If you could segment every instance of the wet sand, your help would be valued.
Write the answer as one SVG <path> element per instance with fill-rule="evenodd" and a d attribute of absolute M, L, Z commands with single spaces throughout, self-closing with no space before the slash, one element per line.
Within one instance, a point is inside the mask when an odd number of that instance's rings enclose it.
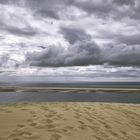
<path fill-rule="evenodd" d="M 74 103 L 53 103 L 23 104 L 10 104 L 0 105 L 0 140 L 139 140 L 140 136 L 140 104 L 120 104 L 98 103 Z"/>
<path fill-rule="evenodd" d="M 41 92 L 39 91 L 44 92 L 56 91 L 60 92 L 60 91 L 65 93 L 66 92 L 73 92 L 78 93 L 85 92 L 89 93 L 100 92 L 128 92 L 126 93 L 130 92 L 132 93 L 135 92 L 140 93 L 140 88 L 107 88 L 99 87 L 101 88 L 84 87 L 80 88 L 82 87 L 62 87 L 64 86 L 58 87 L 41 87 L 35 86 L 37 87 L 19 86 L 12 87 L 8 86 L 0 86 L 0 92 L 16 92 L 20 91 L 25 92 Z"/>

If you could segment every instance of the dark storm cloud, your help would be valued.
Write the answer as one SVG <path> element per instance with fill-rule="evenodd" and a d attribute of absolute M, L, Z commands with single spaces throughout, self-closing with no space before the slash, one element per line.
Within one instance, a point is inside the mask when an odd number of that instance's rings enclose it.
<path fill-rule="evenodd" d="M 124 43 L 128 45 L 140 45 L 140 34 L 136 34 L 134 35 L 117 35 L 116 40 L 117 40 L 121 43 Z"/>
<path fill-rule="evenodd" d="M 91 36 L 86 33 L 83 29 L 70 27 L 69 28 L 67 27 L 61 27 L 60 29 L 60 33 L 62 33 L 65 39 L 71 44 L 73 44 L 77 42 L 78 41 L 87 40 L 91 39 Z"/>
<path fill-rule="evenodd" d="M 114 65 L 127 66 L 131 65 L 134 66 L 138 65 L 139 67 L 140 63 L 140 45 L 128 45 L 124 44 L 114 45 L 113 44 L 111 45 L 107 44 L 109 45 L 104 46 L 104 49 L 102 49 L 102 54 L 103 54 L 102 58 L 104 61 L 106 63 Z"/>
<path fill-rule="evenodd" d="M 77 0 L 68 0 L 68 4 L 76 7 L 86 12 L 90 15 L 95 15 L 99 18 L 106 19 L 104 18 L 109 19 L 109 18 L 114 19 L 120 21 L 122 19 L 127 17 L 133 19 L 139 20 L 140 18 L 140 1 L 138 0 L 81 0 L 83 1 Z"/>
<path fill-rule="evenodd" d="M 10 5 L 11 4 L 15 4 L 18 2 L 14 0 L 0 0 L 1 5 L 4 7 L 3 9 L 8 10 L 4 13 L 5 18 L 0 17 L 0 29 L 9 33 L 16 36 L 23 36 L 27 38 L 33 36 L 38 36 L 35 38 L 38 45 L 42 46 L 43 51 L 37 50 L 39 52 L 28 52 L 26 57 L 26 62 L 33 66 L 40 66 L 44 67 L 49 66 L 55 67 L 64 66 L 82 66 L 102 64 L 107 63 L 113 65 L 120 65 L 124 66 L 131 65 L 140 65 L 140 35 L 137 31 L 135 34 L 131 34 L 131 32 L 134 28 L 134 32 L 138 30 L 137 26 L 137 22 L 139 22 L 140 14 L 140 2 L 137 0 L 22 0 L 17 1 L 21 3 L 22 7 L 15 5 L 15 7 Z M 111 40 L 113 45 L 107 45 L 103 47 L 98 45 L 94 42 L 94 38 L 86 32 L 87 29 L 90 34 L 94 34 L 99 37 L 95 38 L 100 42 L 101 36 L 104 42 L 105 41 Z M 47 17 L 55 19 L 61 21 L 56 21 L 56 24 L 51 26 L 47 24 L 46 19 Z M 72 16 L 80 15 L 81 19 L 77 18 L 73 18 L 74 21 L 70 21 L 68 17 L 69 13 L 73 7 Z M 44 46 L 41 44 L 47 44 L 45 40 L 49 39 L 48 44 L 53 44 L 53 41 L 60 40 L 58 42 L 63 45 L 57 45 Z M 47 32 L 47 30 L 52 33 L 48 39 L 45 35 L 40 36 L 39 32 Z M 102 34 L 98 31 L 103 31 L 107 27 L 107 33 Z M 17 18 L 11 18 L 13 13 L 18 15 Z M 19 20 L 25 15 L 26 22 Z M 82 21 L 81 28 L 77 26 L 79 26 L 79 21 Z M 63 44 L 64 38 L 65 40 L 64 44 L 68 45 L 66 49 Z M 102 20 L 107 25 L 101 25 Z M 19 10 L 19 14 L 15 9 L 17 8 Z M 124 17 L 130 20 L 123 20 Z M 2 5 L 3 4 L 9 4 L 9 6 Z M 18 21 L 18 25 L 16 25 L 16 21 Z M 34 39 L 29 41 L 34 42 Z M 38 28 L 36 30 L 34 26 Z M 33 45 L 32 48 L 36 48 Z M 5 63 L 9 63 L 6 60 Z M 39 16 L 41 18 L 36 18 Z M 10 24 L 10 19 L 12 21 Z M 117 42 L 119 44 L 114 44 Z M 125 31 L 129 31 L 125 33 Z M 56 40 L 54 39 L 56 36 Z"/>
<path fill-rule="evenodd" d="M 28 36 L 33 36 L 37 34 L 37 32 L 36 32 L 34 28 L 33 30 L 33 28 L 29 26 L 23 28 L 7 25 L 9 24 L 3 23 L 1 21 L 0 25 L 0 29 L 8 32 L 13 34 L 13 35 Z"/>
<path fill-rule="evenodd" d="M 64 37 L 69 43 L 69 44 L 68 48 L 63 49 L 63 46 L 51 46 L 47 47 L 45 51 L 41 52 L 29 53 L 27 56 L 27 61 L 33 66 L 44 66 L 42 67 L 49 66 L 55 67 L 64 66 L 77 66 L 98 65 L 106 63 L 113 65 L 120 65 L 124 66 L 133 65 L 140 65 L 140 46 L 138 45 L 125 45 L 127 44 L 111 45 L 109 44 L 101 48 L 92 40 L 90 35 L 89 35 L 83 30 L 75 28 L 71 28 L 61 27 L 61 32 L 64 36 Z"/>
<path fill-rule="evenodd" d="M 126 35 L 128 34 L 119 33 L 121 32 L 115 33 L 104 31 L 99 32 L 101 33 L 101 36 L 100 37 L 104 39 L 112 39 L 116 42 L 120 44 L 121 43 L 123 43 L 129 45 L 140 45 L 140 33 L 130 34 Z"/>
<path fill-rule="evenodd" d="M 28 62 L 33 66 L 43 66 L 41 67 L 50 66 L 54 67 L 65 66 L 86 66 L 92 64 L 98 64 L 100 63 L 98 59 L 98 55 L 100 54 L 100 50 L 97 45 L 96 43 L 92 42 L 84 41 L 80 41 L 82 42 L 79 42 L 70 46 L 68 49 L 65 49 L 61 46 L 49 46 L 45 51 L 36 53 L 29 53 L 27 56 L 27 62 Z"/>
<path fill-rule="evenodd" d="M 113 2 L 121 6 L 122 5 L 134 5 L 135 4 L 135 0 L 113 0 Z"/>
<path fill-rule="evenodd" d="M 59 15 L 59 12 L 63 9 L 67 7 L 73 6 L 85 11 L 89 14 L 97 15 L 99 19 L 100 18 L 115 18 L 119 17 L 119 19 L 122 14 L 123 16 L 123 17 L 127 15 L 128 17 L 135 18 L 139 17 L 140 5 L 140 4 L 139 0 L 0 0 L 0 3 L 3 4 L 18 4 L 29 8 L 34 12 L 34 16 L 36 16 L 38 15 L 43 17 L 44 18 L 48 17 L 56 19 L 61 19 L 61 16 L 63 15 Z M 129 9 L 130 14 L 128 15 L 127 13 Z M 124 8 L 125 5 L 130 7 Z M 120 11 L 121 7 L 123 10 Z M 63 14 L 65 14 L 64 12 Z"/>
<path fill-rule="evenodd" d="M 17 4 L 27 7 L 25 8 L 30 8 L 34 13 L 34 17 L 39 16 L 40 16 L 43 18 L 47 18 L 47 17 L 59 20 L 65 15 L 65 10 L 64 10 L 66 7 L 68 8 L 72 6 L 76 7 L 88 13 L 88 14 L 92 14 L 98 16 L 98 18 L 114 18 L 118 20 L 120 20 L 120 18 L 127 17 L 125 16 L 132 18 L 139 18 L 140 5 L 139 0 L 17 0 L 19 1 L 13 0 L 0 0 L 0 3 L 3 4 Z M 63 10 L 63 13 L 59 14 L 61 13 L 59 12 Z M 128 6 L 127 8 L 123 6 Z"/>
<path fill-rule="evenodd" d="M 0 0 L 0 3 L 3 4 L 7 4 L 11 1 L 9 0 Z"/>
<path fill-rule="evenodd" d="M 47 18 L 47 17 L 55 19 L 57 19 L 58 21 L 59 17 L 58 13 L 60 6 L 64 6 L 63 5 L 64 1 L 62 0 L 25 0 L 26 4 L 27 7 L 31 8 L 32 11 L 34 11 L 34 16 L 38 16 L 37 15 L 44 17 L 42 18 Z M 64 7 L 61 7 L 62 8 Z"/>
<path fill-rule="evenodd" d="M 21 3 L 25 0 L 0 0 L 0 4 L 7 5 L 21 5 Z"/>
<path fill-rule="evenodd" d="M 63 46 L 51 46 L 47 47 L 45 51 L 37 53 L 29 53 L 27 56 L 27 61 L 31 62 L 30 63 L 30 65 L 41 66 L 55 66 L 53 67 L 62 66 L 86 66 L 92 64 L 98 64 L 100 63 L 100 59 L 98 59 L 99 53 L 100 55 L 100 49 L 97 44 L 93 41 L 91 40 L 91 36 L 87 34 L 84 30 L 77 28 L 73 28 L 61 27 L 61 28 L 60 32 L 63 34 L 65 39 L 70 43 L 68 48 L 64 48 Z"/>
<path fill-rule="evenodd" d="M 7 29 L 6 30 L 11 33 L 15 35 L 28 36 L 33 36 L 37 34 L 38 33 L 31 28 L 22 28 L 22 29 L 14 27 L 7 27 Z"/>
<path fill-rule="evenodd" d="M 104 46 L 104 49 L 101 49 L 97 44 L 92 41 L 82 41 L 77 43 L 69 45 L 68 49 L 65 49 L 61 46 L 53 46 L 47 47 L 46 51 L 30 53 L 27 56 L 27 61 L 31 64 L 29 65 L 36 66 L 44 67 L 49 66 L 53 67 L 68 66 L 78 66 L 97 65 L 103 64 L 105 63 L 113 65 L 126 66 L 139 66 L 140 64 L 140 46 L 136 45 L 134 46 L 127 46 L 126 44 L 114 45 L 110 45 Z"/>
<path fill-rule="evenodd" d="M 48 10 L 47 9 L 45 10 L 39 9 L 41 10 L 39 10 L 34 14 L 36 14 L 45 18 L 48 17 L 58 20 L 59 18 L 58 14 L 54 11 Z"/>
<path fill-rule="evenodd" d="M 0 0 L 0 3 L 3 4 L 15 4 L 20 2 L 25 0 Z"/>
<path fill-rule="evenodd" d="M 103 0 L 99 1 L 91 0 L 87 0 L 83 1 L 73 0 L 74 1 L 70 1 L 70 4 L 79 8 L 85 11 L 90 14 L 94 14 L 93 13 L 98 15 L 102 17 L 107 15 L 108 14 L 109 14 L 113 7 L 111 4 L 112 3 L 107 2 L 109 1 L 107 0 L 104 2 Z"/>
<path fill-rule="evenodd" d="M 120 45 L 109 44 L 103 47 L 98 46 L 90 37 L 85 31 L 75 28 L 68 28 L 64 27 L 66 28 L 61 28 L 61 32 L 67 40 L 69 43 L 68 48 L 64 48 L 63 46 L 52 46 L 46 47 L 46 49 L 41 52 L 38 52 L 28 53 L 26 61 L 30 63 L 30 65 L 43 67 L 48 66 L 56 67 L 63 66 L 81 66 L 94 65 L 98 65 L 106 63 L 113 65 L 120 65 L 124 66 L 133 65 L 140 65 L 140 45 L 134 45 L 118 44 Z"/>
<path fill-rule="evenodd" d="M 0 0 L 1 5 L 2 4 L 17 5 L 22 6 L 28 8 L 29 8 L 34 12 L 34 16 L 41 16 L 45 18 L 48 17 L 56 19 L 59 19 L 59 16 L 57 12 L 58 11 L 57 6 L 63 4 L 63 0 L 58 1 L 60 0 Z"/>

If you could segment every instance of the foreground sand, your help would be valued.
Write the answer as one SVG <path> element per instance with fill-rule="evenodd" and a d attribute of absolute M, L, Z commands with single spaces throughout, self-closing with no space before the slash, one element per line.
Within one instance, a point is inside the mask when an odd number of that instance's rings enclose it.
<path fill-rule="evenodd" d="M 122 104 L 88 103 L 41 103 L 39 104 L 20 104 L 4 105 L 0 105 L 0 140 L 140 140 L 140 105 Z"/>

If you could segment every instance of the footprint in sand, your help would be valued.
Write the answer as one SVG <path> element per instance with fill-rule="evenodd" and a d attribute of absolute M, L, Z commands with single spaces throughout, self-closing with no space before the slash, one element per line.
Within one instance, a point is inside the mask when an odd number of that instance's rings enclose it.
<path fill-rule="evenodd" d="M 23 108 L 19 109 L 23 111 L 28 111 L 28 109 Z"/>
<path fill-rule="evenodd" d="M 51 140 L 59 140 L 63 137 L 59 134 L 53 134 L 51 138 Z"/>
<path fill-rule="evenodd" d="M 69 131 L 66 129 L 61 129 L 63 132 L 67 133 Z"/>
<path fill-rule="evenodd" d="M 63 127 L 67 130 L 71 130 L 75 127 L 69 126 Z"/>
<path fill-rule="evenodd" d="M 47 130 L 51 130 L 55 128 L 57 126 L 50 124 L 46 124 L 45 127 Z"/>
<path fill-rule="evenodd" d="M 89 107 L 85 107 L 86 109 L 91 110 L 93 108 Z"/>
<path fill-rule="evenodd" d="M 124 135 L 127 135 L 127 132 L 126 131 L 122 131 L 120 132 Z"/>
<path fill-rule="evenodd" d="M 20 138 L 13 138 L 15 139 L 11 139 L 14 140 L 20 140 Z"/>
<path fill-rule="evenodd" d="M 36 112 L 32 111 L 29 112 L 33 115 L 36 115 Z"/>
<path fill-rule="evenodd" d="M 88 129 L 88 126 L 86 125 L 81 125 L 77 128 L 84 130 Z"/>
<path fill-rule="evenodd" d="M 106 129 L 111 129 L 111 126 L 106 123 L 106 122 L 99 120 L 99 122 L 103 124 Z"/>
<path fill-rule="evenodd" d="M 22 128 L 26 126 L 24 124 L 20 124 L 16 126 L 20 128 Z"/>
<path fill-rule="evenodd" d="M 41 108 L 42 109 L 46 111 L 47 110 L 48 111 L 49 110 L 48 107 L 40 106 Z"/>
<path fill-rule="evenodd" d="M 50 111 L 50 114 L 56 116 L 57 112 L 53 111 Z"/>
<path fill-rule="evenodd" d="M 44 116 L 48 118 L 54 117 L 54 115 L 50 114 Z"/>
<path fill-rule="evenodd" d="M 33 136 L 31 132 L 23 131 L 25 132 L 21 132 L 20 131 L 19 136 L 21 136 L 27 139 L 30 138 L 34 137 Z"/>
<path fill-rule="evenodd" d="M 109 125 L 105 123 L 104 125 L 106 127 L 104 128 L 111 129 L 111 125 L 110 127 Z"/>
<path fill-rule="evenodd" d="M 13 138 L 13 139 L 17 138 L 18 134 L 14 134 L 14 133 L 10 135 L 6 138 L 8 139 L 9 138 Z M 0 140 L 1 140 L 1 139 L 0 138 Z"/>
<path fill-rule="evenodd" d="M 27 122 L 32 122 L 32 119 L 28 119 Z"/>
<path fill-rule="evenodd" d="M 29 125 L 35 127 L 33 126 L 37 126 L 37 123 L 33 122 L 34 123 L 30 123 Z"/>
<path fill-rule="evenodd" d="M 64 116 L 60 114 L 61 115 L 57 115 L 53 118 L 56 120 L 62 120 L 66 119 L 62 117 Z"/>
<path fill-rule="evenodd" d="M 112 131 L 109 132 L 115 137 L 118 137 L 118 134 Z"/>
<path fill-rule="evenodd" d="M 0 109 L 0 111 L 3 111 L 5 113 L 11 113 L 12 111 L 5 109 Z"/>
<path fill-rule="evenodd" d="M 26 131 L 25 133 L 25 131 L 23 132 L 17 133 L 15 136 L 14 135 L 12 140 L 21 140 L 22 138 L 32 140 L 38 139 L 37 140 L 39 139 L 39 135 L 35 135 L 37 134 L 33 135 L 32 133 Z M 11 139 L 11 135 L 9 138 Z"/>
<path fill-rule="evenodd" d="M 77 121 L 81 124 L 83 124 L 85 123 L 81 121 Z"/>
<path fill-rule="evenodd" d="M 85 118 L 89 123 L 93 122 L 93 119 L 92 119 L 85 117 Z"/>
<path fill-rule="evenodd" d="M 53 123 L 54 122 L 50 119 L 46 119 L 46 121 L 45 119 L 46 123 L 51 124 L 49 123 Z"/>
<path fill-rule="evenodd" d="M 79 113 L 75 113 L 75 118 L 79 119 L 82 115 Z"/>

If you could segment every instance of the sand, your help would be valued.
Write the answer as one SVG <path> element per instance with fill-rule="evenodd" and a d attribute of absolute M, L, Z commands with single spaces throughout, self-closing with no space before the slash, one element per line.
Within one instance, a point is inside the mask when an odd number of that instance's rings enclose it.
<path fill-rule="evenodd" d="M 127 104 L 119 104 L 97 103 L 40 103 L 36 104 L 18 104 L 0 105 L 0 140 L 140 140 L 140 105 L 136 104 L 137 105 Z"/>
<path fill-rule="evenodd" d="M 140 88 L 85 88 L 69 87 L 26 87 L 28 86 L 24 87 L 16 86 L 17 87 L 2 86 L 4 87 L 0 86 L 0 92 L 54 92 L 69 93 L 73 93 L 71 92 L 78 93 L 87 93 L 108 92 L 113 93 L 113 92 L 117 93 L 121 92 L 126 93 L 140 93 Z"/>

